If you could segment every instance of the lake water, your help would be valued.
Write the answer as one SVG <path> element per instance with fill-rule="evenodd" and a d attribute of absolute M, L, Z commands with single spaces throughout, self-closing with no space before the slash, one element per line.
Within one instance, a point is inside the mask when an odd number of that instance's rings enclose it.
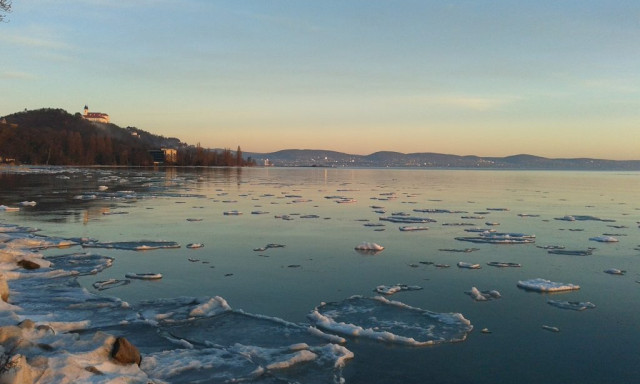
<path fill-rule="evenodd" d="M 22 201 L 36 201 L 36 206 L 25 206 L 16 212 L 0 212 L 0 223 L 40 228 L 39 234 L 62 238 L 83 238 L 101 242 L 175 241 L 181 247 L 146 251 L 100 248 L 50 249 L 42 252 L 49 257 L 83 251 L 114 258 L 112 266 L 97 274 L 77 277 L 77 281 L 92 294 L 120 298 L 135 308 L 145 308 L 159 298 L 194 297 L 222 297 L 236 314 L 262 315 L 251 319 L 229 320 L 223 327 L 218 319 L 169 328 L 170 337 L 186 340 L 196 349 L 215 346 L 227 353 L 248 356 L 238 345 L 256 346 L 273 336 L 269 327 L 255 323 L 256 319 L 280 320 L 305 327 L 312 325 L 309 315 L 316 307 L 327 315 L 372 322 L 362 328 L 376 330 L 399 324 L 402 332 L 421 324 L 422 310 L 445 314 L 460 313 L 474 328 L 469 332 L 456 328 L 467 340 L 427 346 L 406 345 L 392 337 L 381 341 L 362 332 L 342 333 L 344 343 L 334 342 L 354 354 L 342 367 L 304 362 L 252 377 L 253 382 L 434 383 L 578 383 L 635 382 L 640 375 L 640 228 L 640 173 L 383 169 L 266 168 L 116 169 L 58 168 L 36 169 L 0 168 L 0 204 L 15 206 Z M 352 296 L 376 297 L 375 287 L 396 284 L 421 287 L 385 297 L 407 306 L 384 306 L 379 318 L 365 315 L 376 310 L 349 300 Z M 519 244 L 474 243 L 455 239 L 479 235 L 465 230 L 478 227 L 503 232 L 535 235 L 535 243 Z M 551 294 L 528 291 L 517 287 L 518 282 L 538 278 L 579 285 L 581 289 Z M 159 281 L 131 280 L 129 284 L 99 291 L 91 285 L 100 280 L 123 279 L 128 272 L 163 274 Z M 157 377 L 168 382 L 208 382 L 208 371 L 195 369 L 186 373 L 157 373 Z M 596 308 L 577 311 L 549 305 L 548 300 L 594 303 Z M 497 290 L 501 298 L 478 302 L 465 293 L 475 287 L 480 291 Z M 436 220 L 425 224 L 395 223 L 379 219 L 406 215 Z M 353 249 L 364 241 L 386 247 L 379 253 L 360 253 Z M 549 253 L 545 246 L 562 246 L 566 250 L 593 251 L 585 256 Z M 486 264 L 493 261 L 517 263 L 522 267 L 497 268 Z M 233 370 L 212 382 L 247 377 Z M 429 226 L 427 231 L 399 231 L 405 225 Z M 186 363 L 198 359 L 175 352 L 172 359 Z M 604 243 L 589 239 L 600 236 L 614 236 L 618 242 Z M 480 269 L 457 268 L 458 261 L 481 265 Z M 313 353 L 334 360 L 341 354 L 323 354 L 312 348 Z M 222 340 L 238 333 L 250 340 Z M 621 276 L 603 272 L 613 268 L 627 272 Z M 151 346 L 140 348 L 149 354 L 161 352 Z M 197 250 L 185 247 L 191 243 L 205 245 Z M 338 309 L 331 310 L 322 303 L 337 303 Z M 340 329 L 322 328 L 329 335 Z M 560 332 L 553 332 L 543 326 L 556 327 Z"/>

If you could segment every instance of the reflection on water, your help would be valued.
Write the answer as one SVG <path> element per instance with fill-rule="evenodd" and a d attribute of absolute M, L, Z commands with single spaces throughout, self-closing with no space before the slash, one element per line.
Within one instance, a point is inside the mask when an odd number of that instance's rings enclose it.
<path fill-rule="evenodd" d="M 441 313 L 461 313 L 475 328 L 465 342 L 427 348 L 399 347 L 369 340 L 349 339 L 345 346 L 355 355 L 342 372 L 349 383 L 392 382 L 463 382 L 490 383 L 498 382 L 547 383 L 631 381 L 640 373 L 637 353 L 639 316 L 633 304 L 640 300 L 640 276 L 638 222 L 640 204 L 634 192 L 640 187 L 640 173 L 600 172 L 476 171 L 382 169 L 260 168 L 57 169 L 54 173 L 32 170 L 23 174 L 0 173 L 0 204 L 15 206 L 21 201 L 36 201 L 38 205 L 0 214 L 0 222 L 34 226 L 51 236 L 92 238 L 100 242 L 175 241 L 183 247 L 140 252 L 117 249 L 93 249 L 94 253 L 114 258 L 113 266 L 94 276 L 80 277 L 81 284 L 94 293 L 93 282 L 122 278 L 129 272 L 158 272 L 164 276 L 159 282 L 136 281 L 104 291 L 133 303 L 165 297 L 194 296 L 222 296 L 234 308 L 306 325 L 309 312 L 324 302 L 340 303 L 354 295 L 372 297 L 377 286 L 403 284 L 424 288 L 395 294 L 392 298 L 410 306 Z M 553 295 L 561 301 L 594 303 L 596 307 L 588 311 L 569 311 L 547 304 L 549 295 L 519 290 L 516 283 L 537 278 L 580 285 L 580 290 Z M 455 238 L 468 236 L 462 221 L 483 229 L 489 222 L 498 232 L 536 235 L 532 244 L 474 244 L 474 252 L 453 252 L 469 245 Z M 379 219 L 394 214 L 435 219 L 426 231 L 399 231 L 401 225 Z M 483 302 L 471 300 L 465 293 L 475 288 L 500 291 L 502 299 Z M 380 244 L 385 250 L 375 255 L 358 254 L 353 248 L 364 242 Z M 590 255 L 554 254 L 543 248 L 556 246 L 572 250 L 596 247 Z M 613 233 L 619 241 L 611 244 L 590 242 L 589 238 Z M 597 217 L 608 221 L 553 220 L 567 215 Z M 492 268 L 488 262 L 515 263 L 521 268 Z M 458 262 L 481 265 L 477 270 L 455 268 Z M 610 268 L 628 271 L 624 276 L 603 273 Z M 354 200 L 348 204 L 336 204 L 334 196 Z M 558 327 L 559 333 L 545 332 L 542 326 Z M 184 247 L 190 243 L 207 245 L 196 250 Z M 222 213 L 235 210 L 243 214 L 230 216 Z M 268 249 L 264 244 L 285 245 Z"/>

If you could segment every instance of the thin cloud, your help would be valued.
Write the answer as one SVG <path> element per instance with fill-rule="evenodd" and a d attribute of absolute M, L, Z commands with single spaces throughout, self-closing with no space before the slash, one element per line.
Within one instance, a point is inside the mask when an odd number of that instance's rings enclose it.
<path fill-rule="evenodd" d="M 46 39 L 35 37 L 7 34 L 0 35 L 0 40 L 9 44 L 16 45 L 31 47 L 36 48 L 59 49 L 72 49 L 72 47 L 66 43 L 49 39 Z"/>
<path fill-rule="evenodd" d="M 5 80 L 32 80 L 36 79 L 36 76 L 30 73 L 18 71 L 3 71 L 5 72 L 0 72 L 0 79 Z"/>
<path fill-rule="evenodd" d="M 439 96 L 421 96 L 411 97 L 408 101 L 413 104 L 466 110 L 482 112 L 496 110 L 520 100 L 520 97 L 494 97 L 478 96 L 456 95 L 441 95 Z"/>

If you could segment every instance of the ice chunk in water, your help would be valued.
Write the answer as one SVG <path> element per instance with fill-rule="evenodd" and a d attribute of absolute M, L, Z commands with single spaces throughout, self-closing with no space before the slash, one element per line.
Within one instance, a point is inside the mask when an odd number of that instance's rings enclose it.
<path fill-rule="evenodd" d="M 472 287 L 470 291 L 464 292 L 467 294 L 477 301 L 486 301 L 500 298 L 501 296 L 500 292 L 496 290 L 484 291 L 479 291 L 476 287 Z"/>
<path fill-rule="evenodd" d="M 83 275 L 96 274 L 109 267 L 112 265 L 114 258 L 86 253 L 75 253 L 71 254 L 54 256 L 48 256 L 47 259 L 53 263 L 53 267 L 75 272 L 79 275 Z"/>
<path fill-rule="evenodd" d="M 169 248 L 180 248 L 180 244 L 173 241 L 158 241 L 140 240 L 142 241 L 116 242 L 89 242 L 81 244 L 83 248 L 103 248 L 108 249 L 131 250 L 139 251 Z"/>
<path fill-rule="evenodd" d="M 405 284 L 395 284 L 397 285 L 389 286 L 381 285 L 377 287 L 376 287 L 375 291 L 378 293 L 386 295 L 391 295 L 401 291 L 420 290 L 424 289 L 423 288 L 419 286 L 409 286 Z"/>
<path fill-rule="evenodd" d="M 355 296 L 338 303 L 324 303 L 314 309 L 308 316 L 311 322 L 320 328 L 332 332 L 353 337 L 363 337 L 391 343 L 407 345 L 420 346 L 451 342 L 463 341 L 473 328 L 470 322 L 458 313 L 437 313 L 417 308 L 395 301 L 390 301 L 382 297 L 367 298 L 359 296 Z"/>
<path fill-rule="evenodd" d="M 459 268 L 474 269 L 479 269 L 481 268 L 480 264 L 475 263 L 462 262 L 458 262 L 457 265 Z"/>
<path fill-rule="evenodd" d="M 384 247 L 376 243 L 370 242 L 362 242 L 362 243 L 356 246 L 355 249 L 359 251 L 367 251 L 378 252 L 384 250 Z"/>
<path fill-rule="evenodd" d="M 619 240 L 615 237 L 611 236 L 607 236 L 603 235 L 604 236 L 597 236 L 589 238 L 589 240 L 594 241 L 607 243 L 618 242 Z"/>
<path fill-rule="evenodd" d="M 593 303 L 589 302 L 568 301 L 548 300 L 547 303 L 553 306 L 563 309 L 568 309 L 572 310 L 581 311 L 587 309 L 592 309 L 596 307 Z"/>
<path fill-rule="evenodd" d="M 524 289 L 542 292 L 554 292 L 576 290 L 580 289 L 579 285 L 570 284 L 568 283 L 554 282 L 540 278 L 535 278 L 537 279 L 532 279 L 518 282 L 517 286 Z"/>

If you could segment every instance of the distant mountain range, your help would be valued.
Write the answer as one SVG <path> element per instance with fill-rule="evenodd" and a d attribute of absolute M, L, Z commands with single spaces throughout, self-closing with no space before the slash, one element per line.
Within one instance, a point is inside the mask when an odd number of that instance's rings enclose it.
<path fill-rule="evenodd" d="M 505 157 L 492 157 L 464 156 L 435 153 L 406 153 L 383 151 L 365 155 L 357 155 L 325 150 L 290 149 L 267 153 L 254 153 L 244 152 L 244 155 L 256 161 L 258 165 L 269 163 L 275 166 L 330 167 L 401 167 L 426 168 L 498 169 L 557 170 L 640 170 L 640 160 L 621 161 L 589 158 L 567 158 L 555 159 L 523 154 Z"/>

